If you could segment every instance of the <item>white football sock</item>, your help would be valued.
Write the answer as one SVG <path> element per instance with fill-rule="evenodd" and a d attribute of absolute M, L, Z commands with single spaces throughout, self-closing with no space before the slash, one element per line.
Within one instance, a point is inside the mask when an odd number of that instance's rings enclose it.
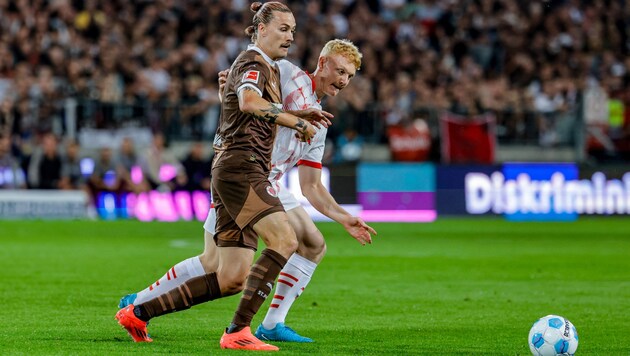
<path fill-rule="evenodd" d="M 157 297 L 183 284 L 190 279 L 206 274 L 198 256 L 196 256 L 180 262 L 167 271 L 167 273 L 157 281 L 150 286 L 138 293 L 136 299 L 133 304 L 138 305 Z"/>
<path fill-rule="evenodd" d="M 262 323 L 264 329 L 274 329 L 277 323 L 284 323 L 286 316 L 294 301 L 302 292 L 309 282 L 317 264 L 295 253 L 289 259 L 278 277 L 275 292 L 268 311 Z"/>

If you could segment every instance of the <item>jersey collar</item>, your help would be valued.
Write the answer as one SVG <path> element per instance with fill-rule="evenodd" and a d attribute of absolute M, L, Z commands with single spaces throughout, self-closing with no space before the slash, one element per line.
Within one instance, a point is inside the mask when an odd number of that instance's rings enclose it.
<path fill-rule="evenodd" d="M 317 96 L 316 89 L 316 84 L 314 80 L 314 77 L 307 71 L 305 71 L 305 72 L 311 81 L 311 83 L 312 93 L 316 95 L 314 96 Z M 322 101 L 318 98 L 317 101 L 319 103 Z"/>
<path fill-rule="evenodd" d="M 272 66 L 274 66 L 276 65 L 276 61 L 273 60 L 267 55 L 258 47 L 253 44 L 249 44 L 247 48 L 249 50 L 253 50 L 257 52 L 262 55 L 265 60 Z"/>

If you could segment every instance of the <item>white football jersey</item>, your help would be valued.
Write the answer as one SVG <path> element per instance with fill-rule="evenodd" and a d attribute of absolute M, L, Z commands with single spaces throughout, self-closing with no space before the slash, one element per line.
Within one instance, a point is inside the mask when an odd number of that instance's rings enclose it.
<path fill-rule="evenodd" d="M 271 162 L 272 166 L 269 177 L 270 182 L 277 188 L 277 183 L 286 172 L 294 166 L 303 164 L 317 168 L 322 168 L 322 164 L 327 128 L 323 127 L 318 129 L 310 144 L 301 141 L 295 137 L 296 131 L 290 128 L 278 125 L 277 132 L 272 152 Z M 281 91 L 284 110 L 304 110 L 310 108 L 322 109 L 321 104 L 315 92 L 315 83 L 307 73 L 287 60 L 281 60 L 277 62 L 280 72 Z"/>

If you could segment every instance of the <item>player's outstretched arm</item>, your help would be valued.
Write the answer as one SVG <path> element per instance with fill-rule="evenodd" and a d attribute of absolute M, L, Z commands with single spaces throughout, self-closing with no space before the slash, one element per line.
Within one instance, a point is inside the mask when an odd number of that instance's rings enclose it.
<path fill-rule="evenodd" d="M 304 119 L 312 123 L 314 127 L 320 128 L 320 123 L 326 127 L 331 125 L 330 119 L 332 119 L 333 115 L 322 110 L 318 110 L 313 108 L 299 111 L 287 111 L 287 113 L 296 117 Z M 303 141 L 309 141 L 311 137 L 307 137 L 303 131 L 307 129 L 306 125 L 303 126 L 299 123 L 293 123 L 290 119 L 287 125 L 283 124 L 283 121 L 277 121 L 277 119 L 273 119 L 276 123 L 298 130 L 299 136 Z M 219 93 L 219 99 L 222 101 L 224 91 L 230 69 L 226 69 L 218 73 Z M 272 119 L 268 113 L 262 118 L 271 121 Z M 239 104 L 240 106 L 243 99 L 239 94 Z M 241 105 L 241 109 L 241 110 L 245 111 Z M 262 99 L 257 94 L 258 98 Z M 248 100 L 253 99 L 248 97 Z M 248 96 L 252 94 L 249 92 Z"/>
<path fill-rule="evenodd" d="M 285 112 L 275 106 L 271 103 L 260 96 L 257 91 L 247 87 L 239 92 L 238 97 L 240 110 L 253 116 L 254 118 L 294 129 L 298 132 L 299 136 L 303 141 L 308 142 L 312 139 L 316 132 L 315 127 L 305 120 L 291 114 Z"/>
<path fill-rule="evenodd" d="M 332 125 L 331 119 L 333 119 L 334 115 L 326 111 L 313 108 L 309 108 L 304 110 L 286 110 L 286 112 L 306 120 L 308 121 L 316 127 L 319 128 L 323 126 L 327 128 Z"/>
<path fill-rule="evenodd" d="M 353 216 L 340 206 L 321 183 L 321 169 L 304 165 L 300 165 L 298 169 L 301 189 L 303 194 L 315 209 L 324 215 L 337 222 L 343 225 L 347 232 L 362 245 L 369 244 L 372 242 L 371 235 L 376 235 L 377 233 L 374 229 L 365 223 L 361 218 Z"/>

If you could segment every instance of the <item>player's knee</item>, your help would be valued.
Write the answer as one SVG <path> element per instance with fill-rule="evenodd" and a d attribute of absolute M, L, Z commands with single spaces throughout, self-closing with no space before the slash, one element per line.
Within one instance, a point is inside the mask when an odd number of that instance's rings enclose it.
<path fill-rule="evenodd" d="M 223 296 L 227 296 L 239 293 L 244 289 L 246 280 L 250 270 L 251 260 L 246 263 L 235 261 L 229 265 L 223 264 L 221 265 L 217 273 L 218 282 Z"/>
<path fill-rule="evenodd" d="M 322 256 L 325 253 L 326 249 L 326 245 L 325 240 L 322 234 L 319 230 L 317 230 L 311 234 L 313 236 L 308 240 L 310 240 L 312 247 L 311 247 L 315 254 Z"/>
<path fill-rule="evenodd" d="M 322 238 L 322 241 L 320 245 L 318 245 L 317 250 L 317 254 L 319 257 L 319 259 L 323 258 L 327 250 L 327 246 L 324 240 Z"/>
<path fill-rule="evenodd" d="M 293 229 L 285 231 L 278 231 L 268 237 L 269 242 L 268 247 L 273 250 L 288 258 L 292 254 L 298 249 L 298 241 Z"/>
<path fill-rule="evenodd" d="M 224 286 L 226 287 L 221 287 L 223 296 L 224 295 L 233 295 L 239 293 L 244 289 L 245 285 L 245 280 L 231 280 Z"/>
<path fill-rule="evenodd" d="M 318 231 L 316 236 L 311 235 L 310 238 L 303 240 L 303 244 L 298 248 L 298 252 L 304 257 L 314 262 L 319 263 L 325 254 L 327 249 L 327 246 L 323 237 Z"/>
<path fill-rule="evenodd" d="M 293 236 L 288 236 L 280 240 L 276 249 L 277 251 L 286 257 L 290 256 L 292 254 L 297 251 L 298 247 L 298 241 L 294 234 Z"/>
<path fill-rule="evenodd" d="M 205 252 L 199 256 L 199 259 L 206 273 L 216 272 L 218 269 L 218 258 L 213 254 L 205 253 Z"/>
<path fill-rule="evenodd" d="M 244 289 L 247 275 L 229 275 L 221 279 L 220 286 L 221 291 L 223 296 L 231 295 L 239 293 Z"/>

